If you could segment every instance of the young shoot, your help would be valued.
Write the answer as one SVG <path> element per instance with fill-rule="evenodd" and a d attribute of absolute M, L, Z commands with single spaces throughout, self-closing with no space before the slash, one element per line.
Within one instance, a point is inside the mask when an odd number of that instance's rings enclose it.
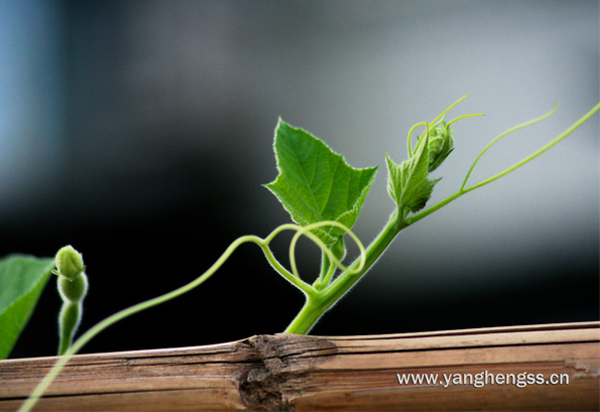
<path fill-rule="evenodd" d="M 467 193 L 501 178 L 545 152 L 569 135 L 600 110 L 600 103 L 553 140 L 538 150 L 503 171 L 476 184 L 467 185 L 471 173 L 482 157 L 496 142 L 515 131 L 543 120 L 555 112 L 556 108 L 542 116 L 509 129 L 492 140 L 474 160 L 457 192 L 429 208 L 425 208 L 439 179 L 431 180 L 428 175 L 440 166 L 454 149 L 453 132 L 450 127 L 459 120 L 482 114 L 463 115 L 446 123 L 445 115 L 467 96 L 463 96 L 431 121 L 418 123 L 409 130 L 407 142 L 408 159 L 397 165 L 386 152 L 385 156 L 388 172 L 388 193 L 396 205 L 387 223 L 366 249 L 351 230 L 358 217 L 376 175 L 377 167 L 359 169 L 349 166 L 342 156 L 332 151 L 324 142 L 305 131 L 291 126 L 280 119 L 275 132 L 274 147 L 279 174 L 275 180 L 265 186 L 275 195 L 296 224 L 282 224 L 264 238 L 253 235 L 242 236 L 233 242 L 212 266 L 192 282 L 173 291 L 123 310 L 105 319 L 86 332 L 69 347 L 61 343 L 61 355 L 56 364 L 23 405 L 21 411 L 29 411 L 72 355 L 79 351 L 87 342 L 103 330 L 126 317 L 162 303 L 188 292 L 203 283 L 215 273 L 241 244 L 253 243 L 259 246 L 272 268 L 305 296 L 305 304 L 285 331 L 289 333 L 307 334 L 319 319 L 361 279 L 389 246 L 399 232 Z M 304 235 L 320 248 L 322 256 L 320 273 L 312 285 L 303 281 L 298 270 L 295 254 L 297 240 Z M 290 269 L 286 269 L 274 256 L 270 247 L 271 242 L 279 233 L 290 230 L 295 231 L 289 250 Z M 67 249 L 58 270 L 71 278 L 84 275 L 83 260 L 75 251 Z M 80 294 L 63 291 L 66 304 L 81 303 L 88 282 L 68 283 L 59 279 L 59 286 L 65 284 L 79 290 Z M 349 237 L 357 244 L 360 254 L 349 266 L 342 263 L 346 253 L 345 236 Z M 411 140 L 413 132 L 420 127 L 426 128 L 413 149 Z M 71 339 L 73 332 L 65 333 L 65 341 Z"/>
<path fill-rule="evenodd" d="M 394 163 L 386 152 L 386 161 L 388 168 L 388 192 L 396 206 L 383 229 L 366 249 L 360 270 L 357 263 L 350 264 L 347 271 L 342 270 L 336 277 L 332 275 L 331 270 L 321 272 L 327 274 L 318 280 L 318 294 L 307 296 L 305 304 L 296 317 L 288 327 L 285 332 L 304 334 L 308 333 L 325 312 L 329 309 L 355 285 L 380 257 L 400 231 L 443 207 L 463 195 L 498 179 L 524 165 L 551 148 L 569 135 L 596 113 L 600 108 L 600 103 L 553 140 L 535 152 L 499 173 L 471 186 L 466 185 L 474 168 L 485 153 L 502 138 L 515 131 L 544 120 L 555 112 L 556 108 L 544 115 L 511 128 L 492 140 L 475 159 L 458 191 L 436 204 L 425 209 L 434 187 L 441 179 L 429 180 L 429 173 L 437 168 L 452 152 L 454 143 L 450 126 L 460 120 L 482 114 L 471 114 L 458 117 L 446 123 L 444 118 L 449 111 L 467 96 L 463 96 L 430 122 L 418 123 L 409 130 L 407 142 L 408 159 L 399 164 Z M 289 138 L 288 133 L 276 133 L 276 154 L 281 175 L 301 174 L 294 170 L 282 170 L 281 156 L 296 156 L 300 160 L 310 141 L 304 138 L 303 145 L 296 144 L 298 151 L 293 153 L 278 151 L 277 139 Z M 308 175 L 312 181 L 320 179 L 315 187 L 320 187 L 335 179 L 327 175 L 328 163 L 324 161 L 320 170 L 306 161 L 302 172 Z M 299 215 L 297 210 L 289 207 L 290 200 L 275 193 L 294 221 L 300 224 L 305 221 L 309 221 L 310 215 Z M 344 198 L 347 194 L 337 187 L 330 186 L 331 192 L 320 195 L 325 198 L 329 196 Z M 425 127 L 424 133 L 419 137 L 413 151 L 411 140 L 412 133 L 419 127 Z M 357 208 L 350 203 L 348 209 L 339 215 L 343 217 L 356 214 Z M 287 126 L 286 130 L 298 130 L 298 137 L 307 132 Z M 321 204 L 316 210 L 327 210 L 328 205 Z M 371 182 L 362 187 L 368 192 Z M 302 181 L 294 181 L 291 186 L 300 185 Z M 296 203 L 306 202 L 302 196 Z M 285 195 L 286 187 L 279 189 Z M 280 143 L 279 146 L 289 148 Z"/>
<path fill-rule="evenodd" d="M 78 252 L 69 244 L 59 250 L 55 258 L 57 270 L 52 272 L 58 276 L 57 281 L 58 290 L 63 302 L 59 317 L 59 346 L 58 355 L 64 355 L 71 346 L 73 337 L 80 323 L 82 315 L 83 301 L 88 289 L 88 282 L 86 274 L 84 273 L 85 267 L 83 263 L 82 255 Z"/>

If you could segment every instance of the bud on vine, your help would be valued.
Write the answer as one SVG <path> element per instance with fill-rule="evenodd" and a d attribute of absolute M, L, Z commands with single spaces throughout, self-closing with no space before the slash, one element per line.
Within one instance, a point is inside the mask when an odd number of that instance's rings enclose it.
<path fill-rule="evenodd" d="M 63 276 L 59 276 L 58 281 L 58 287 L 59 293 L 64 303 L 65 302 L 78 303 L 82 301 L 85 296 L 87 292 L 88 286 L 87 276 L 83 273 L 72 280 Z"/>
<path fill-rule="evenodd" d="M 74 249 L 71 245 L 69 245 L 62 248 L 57 252 L 55 260 L 56 260 L 57 271 L 55 273 L 71 280 L 77 278 L 85 269 L 85 268 L 81 254 Z"/>
<path fill-rule="evenodd" d="M 429 159 L 428 172 L 431 172 L 438 168 L 454 149 L 454 143 L 449 125 L 444 121 L 439 122 L 441 123 L 436 124 L 433 128 L 429 130 Z"/>
<path fill-rule="evenodd" d="M 61 355 L 65 354 L 71 346 L 74 334 L 81 320 L 82 312 L 82 302 L 88 290 L 88 282 L 86 274 L 84 272 L 85 268 L 81 254 L 74 249 L 70 244 L 60 249 L 56 254 L 55 261 L 57 269 L 54 273 L 58 275 L 57 284 L 58 290 L 63 302 L 62 308 L 59 317 L 59 337 L 60 337 L 58 354 Z"/>

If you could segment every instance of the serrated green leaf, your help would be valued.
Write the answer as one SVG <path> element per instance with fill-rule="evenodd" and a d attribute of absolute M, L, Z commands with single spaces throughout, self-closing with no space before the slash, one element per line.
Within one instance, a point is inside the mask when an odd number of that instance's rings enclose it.
<path fill-rule="evenodd" d="M 27 323 L 34 309 L 41 294 L 51 275 L 51 271 L 54 266 L 54 259 L 50 258 L 41 259 L 23 256 L 11 256 L 0 260 L 0 359 L 4 359 L 9 355 L 21 332 Z"/>
<path fill-rule="evenodd" d="M 326 220 L 338 221 L 351 229 L 355 222 L 369 190 L 374 180 L 377 168 L 356 169 L 346 163 L 343 156 L 332 151 L 324 142 L 305 131 L 291 126 L 280 119 L 276 129 L 274 146 L 279 174 L 275 181 L 265 185 L 278 199 L 290 215 L 293 221 L 303 226 Z M 338 227 L 317 229 L 313 232 L 327 244 L 332 244 L 344 233 Z"/>
<path fill-rule="evenodd" d="M 416 151 L 410 159 L 404 161 L 399 165 L 393 162 L 386 152 L 386 158 L 388 169 L 388 193 L 395 202 L 400 210 L 408 209 L 409 211 L 414 213 L 424 208 L 431 196 L 434 185 L 441 179 L 433 180 L 427 179 L 429 164 L 429 144 L 428 137 L 426 134 L 421 142 L 420 141 Z"/>

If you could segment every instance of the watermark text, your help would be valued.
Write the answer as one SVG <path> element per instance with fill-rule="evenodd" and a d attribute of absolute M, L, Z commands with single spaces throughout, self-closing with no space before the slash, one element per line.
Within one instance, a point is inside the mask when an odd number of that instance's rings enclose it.
<path fill-rule="evenodd" d="M 569 385 L 569 374 L 552 374 L 548 376 L 540 373 L 534 374 L 535 373 L 522 372 L 517 374 L 511 373 L 491 373 L 487 371 L 477 373 L 445 373 L 441 374 L 435 373 L 410 373 L 396 374 L 399 385 L 413 385 L 442 386 L 445 388 L 458 385 L 470 385 L 474 387 L 479 388 L 489 385 L 513 385 L 519 388 L 523 388 L 529 385 Z"/>

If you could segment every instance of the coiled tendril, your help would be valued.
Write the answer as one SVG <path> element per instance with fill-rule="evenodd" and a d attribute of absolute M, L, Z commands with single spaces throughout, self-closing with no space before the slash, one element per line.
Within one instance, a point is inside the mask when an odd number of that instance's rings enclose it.
<path fill-rule="evenodd" d="M 255 243 L 260 247 L 271 266 L 283 277 L 307 295 L 316 296 L 320 293 L 301 279 L 296 264 L 295 253 L 297 241 L 301 236 L 305 236 L 313 242 L 325 253 L 338 268 L 349 273 L 357 272 L 364 266 L 366 258 L 364 246 L 353 232 L 343 224 L 333 221 L 324 221 L 302 227 L 294 224 L 284 224 L 276 228 L 264 239 L 254 235 L 242 236 L 234 241 L 208 270 L 191 282 L 173 291 L 122 310 L 110 316 L 97 324 L 86 332 L 67 349 L 21 407 L 19 411 L 30 411 L 67 362 L 88 342 L 102 331 L 117 322 L 142 311 L 173 299 L 190 291 L 205 282 L 221 267 L 239 246 L 245 243 Z M 315 235 L 310 231 L 323 226 L 334 226 L 341 229 L 355 241 L 360 251 L 360 266 L 358 270 L 350 270 L 340 262 L 329 248 Z M 291 272 L 284 268 L 274 256 L 269 245 L 278 234 L 286 230 L 292 230 L 296 232 L 290 243 L 289 251 Z"/>

